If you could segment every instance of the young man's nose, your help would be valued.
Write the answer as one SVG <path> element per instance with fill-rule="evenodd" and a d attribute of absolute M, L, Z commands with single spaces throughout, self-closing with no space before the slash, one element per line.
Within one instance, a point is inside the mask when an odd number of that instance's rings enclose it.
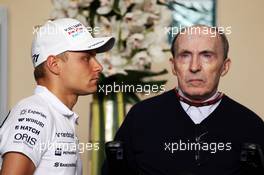
<path fill-rule="evenodd" d="M 98 72 L 102 72 L 103 70 L 103 66 L 98 62 L 96 58 L 92 59 L 94 60 L 94 65 L 93 66 L 95 71 Z"/>

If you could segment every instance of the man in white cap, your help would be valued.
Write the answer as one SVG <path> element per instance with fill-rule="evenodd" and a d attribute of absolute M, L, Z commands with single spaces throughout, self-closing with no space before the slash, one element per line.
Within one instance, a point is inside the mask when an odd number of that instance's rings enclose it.
<path fill-rule="evenodd" d="M 34 74 L 37 84 L 34 95 L 22 100 L 10 111 L 9 115 L 1 126 L 0 133 L 0 155 L 1 175 L 56 175 L 71 175 L 82 174 L 82 168 L 78 148 L 78 141 L 75 131 L 75 126 L 78 116 L 71 110 L 77 101 L 78 96 L 92 94 L 97 90 L 97 84 L 102 67 L 96 59 L 96 54 L 110 50 L 114 46 L 115 39 L 111 37 L 93 38 L 84 25 L 74 19 L 64 18 L 48 22 L 39 29 L 32 43 L 32 59 L 35 70 Z"/>

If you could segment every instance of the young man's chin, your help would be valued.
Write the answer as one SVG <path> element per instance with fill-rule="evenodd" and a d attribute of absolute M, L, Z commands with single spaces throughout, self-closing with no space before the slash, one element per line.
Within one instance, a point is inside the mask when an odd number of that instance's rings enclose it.
<path fill-rule="evenodd" d="M 93 94 L 97 92 L 97 85 L 96 87 L 90 88 L 89 89 L 80 91 L 79 94 L 81 96 Z"/>

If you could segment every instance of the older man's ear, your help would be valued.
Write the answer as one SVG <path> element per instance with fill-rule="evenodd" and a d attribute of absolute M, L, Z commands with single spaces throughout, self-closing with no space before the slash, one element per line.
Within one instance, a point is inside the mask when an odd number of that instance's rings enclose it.
<path fill-rule="evenodd" d="M 230 58 L 226 58 L 224 61 L 222 68 L 221 75 L 222 77 L 225 76 L 228 72 L 230 68 L 231 64 L 231 59 Z"/>
<path fill-rule="evenodd" d="M 175 75 L 176 77 L 176 71 L 175 62 L 175 58 L 172 57 L 168 60 L 170 61 L 171 69 L 171 70 L 174 76 Z"/>

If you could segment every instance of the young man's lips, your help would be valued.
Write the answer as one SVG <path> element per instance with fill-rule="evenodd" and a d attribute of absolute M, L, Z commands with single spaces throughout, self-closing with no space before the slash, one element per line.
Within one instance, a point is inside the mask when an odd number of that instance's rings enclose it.
<path fill-rule="evenodd" d="M 97 81 L 100 79 L 98 78 L 94 78 L 90 80 Z"/>
<path fill-rule="evenodd" d="M 99 76 L 95 76 L 97 77 L 94 77 L 90 80 L 99 80 Z"/>

